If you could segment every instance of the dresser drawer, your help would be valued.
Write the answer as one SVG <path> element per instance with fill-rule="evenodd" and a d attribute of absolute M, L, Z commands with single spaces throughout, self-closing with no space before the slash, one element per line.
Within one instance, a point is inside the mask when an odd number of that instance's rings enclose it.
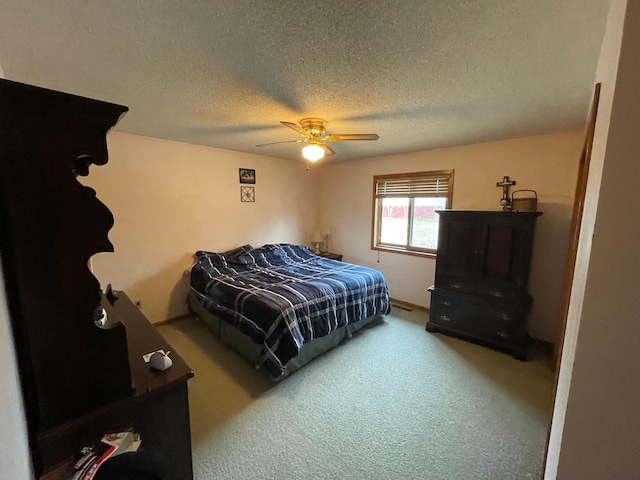
<path fill-rule="evenodd" d="M 531 303 L 531 297 L 527 294 L 525 289 L 508 285 L 486 283 L 488 284 L 478 285 L 475 291 L 476 295 L 484 296 L 491 300 L 497 300 L 502 302 L 519 303 L 521 307 L 527 310 L 530 309 Z"/>
<path fill-rule="evenodd" d="M 522 303 L 529 309 L 531 302 L 531 297 L 526 293 L 526 289 L 516 284 L 508 284 L 496 282 L 490 282 L 480 283 L 468 278 L 460 278 L 448 276 L 440 276 L 436 278 L 436 288 L 457 293 L 476 295 L 483 296 L 490 299 L 515 303 Z"/>
<path fill-rule="evenodd" d="M 468 295 L 434 289 L 432 295 L 428 329 L 448 331 L 477 339 L 498 346 L 509 347 L 515 344 L 522 345 L 526 340 L 526 310 L 510 304 Z"/>
<path fill-rule="evenodd" d="M 477 288 L 477 284 L 474 280 L 470 278 L 460 277 L 445 275 L 436 275 L 436 286 L 439 288 L 445 289 L 457 292 L 468 293 L 475 293 Z"/>

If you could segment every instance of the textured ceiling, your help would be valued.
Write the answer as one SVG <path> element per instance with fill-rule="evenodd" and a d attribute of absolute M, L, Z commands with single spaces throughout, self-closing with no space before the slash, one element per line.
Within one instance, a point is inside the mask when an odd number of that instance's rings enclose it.
<path fill-rule="evenodd" d="M 329 133 L 379 133 L 379 141 L 331 143 L 336 161 L 415 151 L 579 128 L 584 124 L 592 93 L 595 69 L 608 11 L 608 0 L 356 0 L 300 2 L 296 0 L 160 1 L 1 0 L 0 5 L 0 71 L 9 79 L 122 104 L 131 108 L 116 130 L 221 148 L 300 160 L 299 143 L 255 148 L 256 144 L 300 139 L 294 131 L 280 125 L 279 120 L 294 122 L 309 116 L 327 119 Z"/>

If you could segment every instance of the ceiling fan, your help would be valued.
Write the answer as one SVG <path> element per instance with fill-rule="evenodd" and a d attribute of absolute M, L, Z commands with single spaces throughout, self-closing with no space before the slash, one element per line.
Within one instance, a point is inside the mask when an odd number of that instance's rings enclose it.
<path fill-rule="evenodd" d="M 327 123 L 325 120 L 317 118 L 306 118 L 301 120 L 299 125 L 295 123 L 282 121 L 280 123 L 285 126 L 291 128 L 305 138 L 298 140 L 268 143 L 255 146 L 260 147 L 269 145 L 291 143 L 309 143 L 302 150 L 303 157 L 311 161 L 316 161 L 322 158 L 325 154 L 329 155 L 335 153 L 325 142 L 350 141 L 375 140 L 379 140 L 379 135 L 375 134 L 329 134 L 325 131 Z"/>

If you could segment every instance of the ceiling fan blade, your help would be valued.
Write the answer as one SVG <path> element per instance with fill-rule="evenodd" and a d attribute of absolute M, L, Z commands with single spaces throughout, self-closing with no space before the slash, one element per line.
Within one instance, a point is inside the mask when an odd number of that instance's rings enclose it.
<path fill-rule="evenodd" d="M 281 144 L 294 143 L 303 143 L 307 141 L 306 139 L 304 140 L 296 140 L 288 141 L 276 142 L 261 144 L 255 146 L 257 147 L 261 147 L 271 145 Z"/>
<path fill-rule="evenodd" d="M 324 150 L 326 155 L 330 155 L 335 153 L 330 147 L 323 143 L 319 143 L 319 144 Z"/>
<path fill-rule="evenodd" d="M 310 136 L 309 135 L 308 132 L 298 125 L 294 123 L 282 121 L 280 123 L 283 125 L 288 127 L 292 129 L 298 133 L 306 137 Z"/>
<path fill-rule="evenodd" d="M 376 134 L 334 134 L 326 136 L 326 140 L 331 141 L 346 141 L 367 140 L 378 140 L 380 137 Z"/>

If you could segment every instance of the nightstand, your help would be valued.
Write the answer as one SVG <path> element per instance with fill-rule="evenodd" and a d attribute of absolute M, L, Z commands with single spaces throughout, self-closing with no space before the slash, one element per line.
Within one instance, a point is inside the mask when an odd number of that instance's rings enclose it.
<path fill-rule="evenodd" d="M 331 259 L 333 260 L 342 261 L 343 256 L 344 255 L 335 253 L 327 252 L 321 252 L 320 251 L 319 256 Z"/>

